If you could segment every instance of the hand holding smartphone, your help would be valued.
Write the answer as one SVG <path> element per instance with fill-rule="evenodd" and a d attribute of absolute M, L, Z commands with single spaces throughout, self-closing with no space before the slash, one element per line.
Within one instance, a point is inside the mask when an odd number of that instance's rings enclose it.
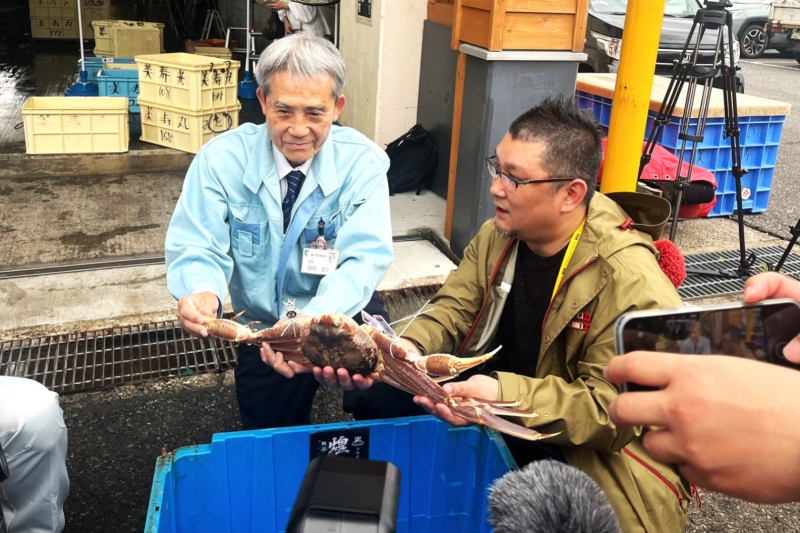
<path fill-rule="evenodd" d="M 711 306 L 631 312 L 620 316 L 616 325 L 616 346 L 618 355 L 638 350 L 700 355 L 711 354 L 747 358 L 799 369 L 800 365 L 786 360 L 782 349 L 794 338 L 800 334 L 800 304 L 792 299 L 777 299 L 753 303 L 730 303 Z M 620 392 L 654 389 L 631 383 L 625 383 L 620 386 Z"/>

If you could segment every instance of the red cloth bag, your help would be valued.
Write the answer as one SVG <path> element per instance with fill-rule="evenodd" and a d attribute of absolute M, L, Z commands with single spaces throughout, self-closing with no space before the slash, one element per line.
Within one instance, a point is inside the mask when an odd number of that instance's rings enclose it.
<path fill-rule="evenodd" d="M 656 145 L 650 161 L 644 168 L 641 179 L 646 182 L 675 181 L 679 158 L 661 145 Z M 679 214 L 679 218 L 698 218 L 707 216 L 716 203 L 716 196 L 710 201 L 705 203 L 690 205 L 681 205 Z M 712 172 L 695 164 L 692 171 L 690 182 L 706 182 L 716 189 L 717 183 Z M 603 157 L 597 179 L 599 184 L 602 174 L 607 142 L 607 137 L 602 140 Z M 681 169 L 686 173 L 686 163 Z M 646 143 L 642 144 L 642 152 L 644 150 Z"/>

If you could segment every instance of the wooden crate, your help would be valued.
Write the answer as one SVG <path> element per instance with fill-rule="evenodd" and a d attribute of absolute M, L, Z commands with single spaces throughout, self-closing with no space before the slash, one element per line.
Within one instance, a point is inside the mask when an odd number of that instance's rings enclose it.
<path fill-rule="evenodd" d="M 453 49 L 457 49 L 461 43 L 468 43 L 483 47 L 493 51 L 508 50 L 563 50 L 575 52 L 583 52 L 588 11 L 588 0 L 455 0 L 452 40 Z"/>
<path fill-rule="evenodd" d="M 427 20 L 436 23 L 451 27 L 453 26 L 454 10 L 454 0 L 428 0 L 427 13 Z"/>

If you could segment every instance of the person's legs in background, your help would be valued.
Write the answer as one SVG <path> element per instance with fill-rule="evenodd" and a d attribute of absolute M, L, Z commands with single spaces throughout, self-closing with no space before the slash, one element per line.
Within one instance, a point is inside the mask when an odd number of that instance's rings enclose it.
<path fill-rule="evenodd" d="M 259 345 L 240 344 L 238 350 L 238 359 L 235 371 L 236 393 L 244 430 L 309 425 L 311 408 L 318 384 L 311 373 L 301 374 L 289 379 L 276 372 L 273 368 L 262 361 Z"/>
<path fill-rule="evenodd" d="M 60 532 L 64 527 L 63 505 L 69 491 L 69 480 L 66 469 L 67 432 L 57 394 L 31 379 L 0 376 L 0 444 L 8 462 L 9 478 L 0 485 L 0 506 L 8 533 L 47 533 Z"/>

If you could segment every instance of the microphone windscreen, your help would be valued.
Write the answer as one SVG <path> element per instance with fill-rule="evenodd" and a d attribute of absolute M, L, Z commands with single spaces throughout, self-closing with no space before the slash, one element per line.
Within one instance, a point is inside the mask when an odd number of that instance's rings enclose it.
<path fill-rule="evenodd" d="M 620 533 L 620 528 L 613 510 L 601 489 L 590 477 L 578 469 L 554 460 L 543 460 L 530 463 L 522 469 L 509 472 L 495 482 L 489 489 L 489 522 L 495 533 Z"/>

